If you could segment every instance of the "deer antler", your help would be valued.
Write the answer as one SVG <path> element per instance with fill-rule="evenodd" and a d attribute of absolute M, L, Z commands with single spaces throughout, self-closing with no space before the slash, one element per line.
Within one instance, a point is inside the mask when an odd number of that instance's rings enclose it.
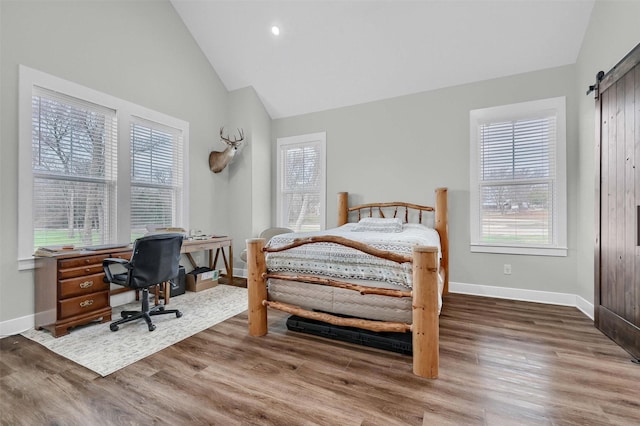
<path fill-rule="evenodd" d="M 242 129 L 237 129 L 239 133 L 240 138 L 238 139 L 235 138 L 232 140 L 229 139 L 229 136 L 225 137 L 224 138 L 223 133 L 224 127 L 220 127 L 220 139 L 229 145 L 234 146 L 238 146 L 244 139 L 244 134 Z"/>

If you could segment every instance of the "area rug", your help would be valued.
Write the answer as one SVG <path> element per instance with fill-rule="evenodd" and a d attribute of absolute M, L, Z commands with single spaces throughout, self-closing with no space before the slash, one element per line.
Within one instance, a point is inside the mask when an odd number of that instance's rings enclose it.
<path fill-rule="evenodd" d="M 179 309 L 184 314 L 180 319 L 171 314 L 152 317 L 157 327 L 155 331 L 149 332 L 146 323 L 142 320 L 121 325 L 118 331 L 112 332 L 109 328 L 109 323 L 93 324 L 75 328 L 67 335 L 55 338 L 47 331 L 29 330 L 21 335 L 44 346 L 54 352 L 79 364 L 99 374 L 104 377 L 120 369 L 246 310 L 247 306 L 247 289 L 225 285 L 219 285 L 213 288 L 199 292 L 190 292 L 171 298 L 167 309 Z M 121 310 L 140 310 L 140 301 L 113 308 L 112 319 L 119 319 Z"/>

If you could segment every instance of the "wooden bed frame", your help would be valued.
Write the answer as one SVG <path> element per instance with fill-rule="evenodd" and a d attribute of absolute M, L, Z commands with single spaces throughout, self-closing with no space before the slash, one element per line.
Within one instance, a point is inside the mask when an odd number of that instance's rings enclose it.
<path fill-rule="evenodd" d="M 338 193 L 338 226 L 347 223 L 350 216 L 357 214 L 357 219 L 364 217 L 385 217 L 385 211 L 393 210 L 393 217 L 404 210 L 406 222 L 409 218 L 409 211 L 417 211 L 421 224 L 423 212 L 434 212 L 434 228 L 440 234 L 441 259 L 438 265 L 437 247 L 415 246 L 412 256 L 405 256 L 374 248 L 359 242 L 336 236 L 320 236 L 296 239 L 289 245 L 276 248 L 265 248 L 266 240 L 258 238 L 247 240 L 248 294 L 248 327 L 250 336 L 262 336 L 267 334 L 267 308 L 273 308 L 306 318 L 322 321 L 335 325 L 355 327 L 380 332 L 412 332 L 413 358 L 413 373 L 428 378 L 437 378 L 439 362 L 439 338 L 438 275 L 440 271 L 444 282 L 443 297 L 448 291 L 448 234 L 447 211 L 447 188 L 437 188 L 434 207 L 398 202 L 364 204 L 348 208 L 348 192 Z M 319 242 L 330 242 L 353 248 L 374 256 L 400 263 L 412 262 L 413 274 L 413 291 L 403 291 L 358 285 L 321 277 L 304 275 L 290 276 L 267 272 L 265 253 L 282 251 L 303 245 Z M 412 324 L 353 318 L 345 318 L 325 313 L 306 310 L 296 306 L 268 300 L 267 283 L 269 277 L 349 289 L 365 294 L 375 294 L 393 297 L 412 297 Z"/>

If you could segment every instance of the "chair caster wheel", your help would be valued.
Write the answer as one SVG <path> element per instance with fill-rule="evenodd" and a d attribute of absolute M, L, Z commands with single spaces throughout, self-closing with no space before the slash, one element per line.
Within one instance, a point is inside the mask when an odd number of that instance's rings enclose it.
<path fill-rule="evenodd" d="M 116 324 L 110 324 L 110 330 L 113 332 L 117 331 L 119 328 L 120 327 Z"/>
<path fill-rule="evenodd" d="M 182 315 L 182 312 L 178 311 L 176 313 L 176 318 L 178 318 L 182 317 L 183 313 Z"/>
<path fill-rule="evenodd" d="M 162 312 L 163 310 L 164 312 L 165 308 L 164 306 L 160 306 L 158 309 L 158 311 Z"/>
<path fill-rule="evenodd" d="M 150 332 L 155 330 L 156 328 L 156 326 L 152 324 L 148 326 L 148 328 Z"/>

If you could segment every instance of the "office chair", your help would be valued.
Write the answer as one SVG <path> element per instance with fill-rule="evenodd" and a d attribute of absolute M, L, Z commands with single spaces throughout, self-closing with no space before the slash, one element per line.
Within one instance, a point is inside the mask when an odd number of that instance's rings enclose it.
<path fill-rule="evenodd" d="M 103 267 L 105 274 L 104 281 L 142 291 L 142 306 L 141 311 L 124 311 L 120 314 L 123 318 L 110 324 L 111 331 L 119 330 L 119 325 L 142 318 L 146 321 L 149 331 L 153 331 L 156 327 L 151 320 L 151 316 L 175 313 L 177 319 L 183 315 L 178 309 L 166 310 L 162 304 L 149 309 L 149 287 L 166 283 L 170 280 L 177 277 L 179 272 L 179 261 L 183 235 L 176 233 L 166 233 L 146 236 L 138 239 L 134 242 L 131 260 L 108 258 L 103 260 Z M 114 273 L 111 269 L 112 265 L 121 265 L 127 271 L 122 273 Z"/>

